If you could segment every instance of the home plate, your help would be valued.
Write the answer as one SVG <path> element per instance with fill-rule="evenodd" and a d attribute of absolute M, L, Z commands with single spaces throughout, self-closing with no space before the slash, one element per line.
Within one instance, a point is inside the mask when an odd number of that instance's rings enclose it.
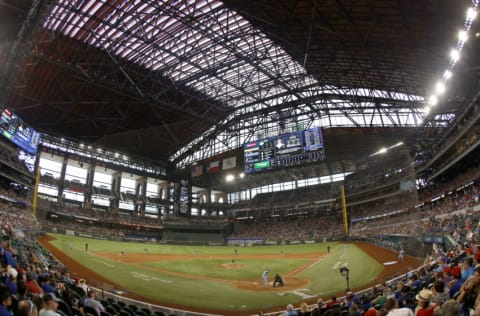
<path fill-rule="evenodd" d="M 397 263 L 397 261 L 390 261 L 382 263 L 386 266 L 391 265 L 393 265 Z"/>

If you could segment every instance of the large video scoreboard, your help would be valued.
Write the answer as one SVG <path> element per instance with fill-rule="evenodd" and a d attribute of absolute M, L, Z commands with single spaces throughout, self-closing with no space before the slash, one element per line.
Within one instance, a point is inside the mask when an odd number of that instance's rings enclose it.
<path fill-rule="evenodd" d="M 38 145 L 40 140 L 40 133 L 36 131 L 32 128 L 26 125 L 17 115 L 10 111 L 6 108 L 4 108 L 1 113 L 0 120 L 0 133 L 5 137 L 17 145 L 28 153 L 34 155 L 36 154 Z"/>
<path fill-rule="evenodd" d="M 322 129 L 319 127 L 283 134 L 273 137 L 269 137 L 244 144 L 244 157 L 245 173 L 252 173 L 267 170 L 295 166 L 312 163 L 321 160 L 325 160 Z"/>

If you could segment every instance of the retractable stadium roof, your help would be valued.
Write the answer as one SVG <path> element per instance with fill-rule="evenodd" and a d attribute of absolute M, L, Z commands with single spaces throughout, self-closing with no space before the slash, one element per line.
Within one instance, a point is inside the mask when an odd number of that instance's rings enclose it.
<path fill-rule="evenodd" d="M 465 10 L 472 1 L 357 0 L 275 1 L 175 1 L 106 0 L 48 1 L 37 0 L 21 9 L 16 44 L 1 53 L 8 62 L 2 78 L 2 101 L 33 126 L 44 132 L 64 136 L 157 160 L 170 160 L 181 165 L 237 147 L 259 134 L 275 134 L 294 126 L 351 126 L 362 127 L 389 126 L 400 127 L 417 126 L 423 122 L 424 97 L 449 62 L 448 52 L 465 20 Z M 448 98 L 442 110 L 452 119 L 472 87 L 464 84 L 464 89 Z M 1 4 L 10 10 L 14 0 Z"/>

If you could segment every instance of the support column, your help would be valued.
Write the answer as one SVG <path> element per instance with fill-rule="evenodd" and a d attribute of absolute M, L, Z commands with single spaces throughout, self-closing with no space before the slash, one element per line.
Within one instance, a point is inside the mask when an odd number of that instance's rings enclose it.
<path fill-rule="evenodd" d="M 84 200 L 84 204 L 86 208 L 92 208 L 92 201 L 93 185 L 93 181 L 95 169 L 95 162 L 92 160 L 89 165 L 87 170 L 87 174 L 85 188 Z"/>
<path fill-rule="evenodd" d="M 68 163 L 68 160 L 66 154 L 63 158 L 61 170 L 60 174 L 60 178 L 58 183 L 58 187 L 57 202 L 60 204 L 64 203 L 63 202 L 63 197 L 65 185 L 64 181 L 65 181 L 66 168 Z"/>
<path fill-rule="evenodd" d="M 136 214 L 137 214 L 141 217 L 145 216 L 146 194 L 147 178 L 143 176 L 141 176 L 135 180 L 135 202 L 134 200 L 135 206 L 134 204 Z"/>
<path fill-rule="evenodd" d="M 112 175 L 112 182 L 111 189 L 112 195 L 115 197 L 111 200 L 110 207 L 111 211 L 115 213 L 117 213 L 119 208 L 119 202 L 121 198 L 120 192 L 121 178 L 122 173 L 119 170 Z"/>

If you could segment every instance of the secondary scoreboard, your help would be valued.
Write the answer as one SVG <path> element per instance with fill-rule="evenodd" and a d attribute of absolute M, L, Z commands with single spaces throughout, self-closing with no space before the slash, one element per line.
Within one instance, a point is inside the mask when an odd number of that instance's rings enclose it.
<path fill-rule="evenodd" d="M 252 173 L 261 171 L 294 166 L 311 163 L 325 159 L 322 129 L 319 127 L 279 135 L 274 137 L 270 137 L 250 142 L 244 144 L 244 157 L 245 173 Z"/>
<path fill-rule="evenodd" d="M 11 141 L 30 154 L 35 155 L 37 151 L 38 145 L 40 141 L 40 133 L 36 131 L 32 128 L 25 124 L 17 115 L 10 111 L 6 108 L 4 108 L 1 113 L 0 120 L 0 133 L 5 137 Z"/>

